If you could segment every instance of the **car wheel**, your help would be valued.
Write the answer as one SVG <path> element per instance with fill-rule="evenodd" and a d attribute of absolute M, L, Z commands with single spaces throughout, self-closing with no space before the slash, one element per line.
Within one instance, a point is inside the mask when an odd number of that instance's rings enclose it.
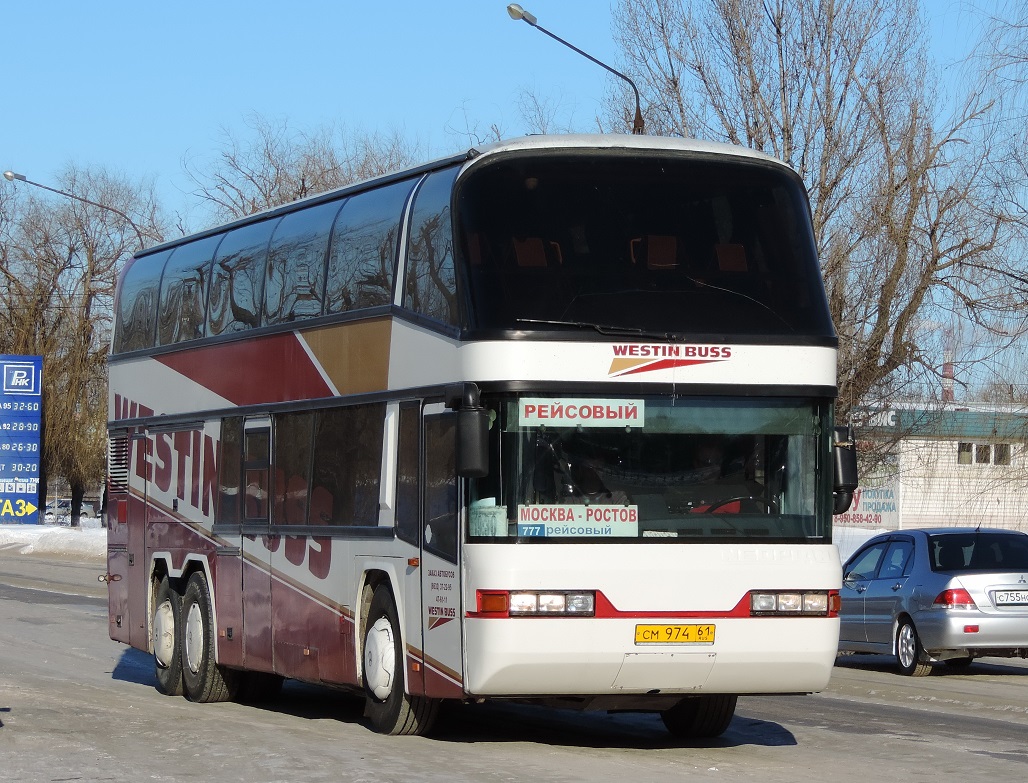
<path fill-rule="evenodd" d="M 430 730 L 437 716 L 439 700 L 407 694 L 404 687 L 405 656 L 399 629 L 398 615 L 389 587 L 379 586 L 374 592 L 366 621 L 363 645 L 363 681 L 366 698 L 365 713 L 377 732 L 392 735 L 423 735 Z"/>
<path fill-rule="evenodd" d="M 717 694 L 686 698 L 671 708 L 660 713 L 661 717 L 668 731 L 676 737 L 686 739 L 702 739 L 718 737 L 727 729 L 734 715 L 737 702 L 737 695 Z"/>
<path fill-rule="evenodd" d="M 925 676 L 931 672 L 931 666 L 912 621 L 908 619 L 903 619 L 898 626 L 896 637 L 896 650 L 899 672 L 906 676 Z"/>
<path fill-rule="evenodd" d="M 170 581 L 166 575 L 161 581 L 155 597 L 151 628 L 151 645 L 154 659 L 157 688 L 163 694 L 175 696 L 182 695 L 183 691 L 181 650 L 178 637 L 178 627 L 181 621 L 181 598 L 171 585 Z"/>
<path fill-rule="evenodd" d="M 215 658 L 215 629 L 213 621 L 213 604 L 208 583 L 203 573 L 195 571 L 189 579 L 182 601 L 182 613 L 180 642 L 184 691 L 187 698 L 195 702 L 214 702 L 231 700 L 236 692 L 239 672 L 217 665 Z"/>

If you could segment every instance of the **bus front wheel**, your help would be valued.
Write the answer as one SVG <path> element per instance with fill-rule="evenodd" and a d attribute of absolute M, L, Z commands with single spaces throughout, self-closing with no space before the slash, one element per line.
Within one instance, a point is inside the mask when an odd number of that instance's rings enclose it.
<path fill-rule="evenodd" d="M 734 715 L 738 696 L 729 694 L 716 694 L 685 698 L 673 707 L 660 713 L 667 730 L 676 737 L 687 739 L 701 739 L 718 737 L 726 731 Z"/>
<path fill-rule="evenodd" d="M 238 672 L 218 665 L 215 659 L 215 629 L 213 621 L 212 598 L 207 580 L 202 572 L 194 572 L 189 578 L 182 602 L 180 647 L 182 656 L 182 678 L 186 697 L 195 702 L 213 702 L 230 700 L 234 697 L 238 681 Z"/>
<path fill-rule="evenodd" d="M 154 659 L 157 688 L 163 694 L 175 696 L 182 695 L 183 691 L 181 649 L 178 636 L 178 629 L 181 622 L 181 597 L 171 585 L 169 578 L 165 576 L 160 581 L 155 597 L 151 628 L 151 645 Z"/>
<path fill-rule="evenodd" d="M 363 646 L 363 680 L 366 699 L 365 714 L 377 732 L 392 735 L 423 735 L 430 730 L 438 712 L 438 700 L 406 693 L 404 685 L 405 656 L 399 629 L 398 613 L 390 590 L 383 585 L 375 589 L 365 623 Z"/>

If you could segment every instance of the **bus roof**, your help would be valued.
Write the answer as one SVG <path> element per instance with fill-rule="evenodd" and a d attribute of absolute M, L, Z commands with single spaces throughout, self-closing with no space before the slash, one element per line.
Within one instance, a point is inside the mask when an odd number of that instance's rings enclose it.
<path fill-rule="evenodd" d="M 496 155 L 522 151 L 543 150 L 590 150 L 659 151 L 706 154 L 749 159 L 777 165 L 789 171 L 794 171 L 780 160 L 761 152 L 736 145 L 686 138 L 620 134 L 563 134 L 559 135 L 533 135 L 475 146 L 463 152 L 443 157 L 412 167 L 354 183 L 261 211 L 185 236 L 166 241 L 137 252 L 134 257 L 143 257 L 209 235 L 292 211 L 300 204 L 312 205 L 362 190 L 373 184 L 379 185 L 428 172 L 465 161 L 475 163 Z"/>
<path fill-rule="evenodd" d="M 691 153 L 701 153 L 748 158 L 776 164 L 789 168 L 785 163 L 764 153 L 741 146 L 689 138 L 619 134 L 568 134 L 564 135 L 534 135 L 477 146 L 468 151 L 468 157 L 484 156 L 497 153 L 524 150 L 563 149 L 591 149 L 650 150 Z"/>

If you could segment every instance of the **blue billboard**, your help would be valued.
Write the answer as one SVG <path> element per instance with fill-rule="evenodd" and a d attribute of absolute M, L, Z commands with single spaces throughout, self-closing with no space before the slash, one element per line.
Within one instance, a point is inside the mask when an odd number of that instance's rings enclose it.
<path fill-rule="evenodd" d="M 0 370 L 2 374 L 2 389 L 0 393 L 0 524 L 22 523 L 37 524 L 41 522 L 38 495 L 42 432 L 42 356 L 0 355 Z"/>

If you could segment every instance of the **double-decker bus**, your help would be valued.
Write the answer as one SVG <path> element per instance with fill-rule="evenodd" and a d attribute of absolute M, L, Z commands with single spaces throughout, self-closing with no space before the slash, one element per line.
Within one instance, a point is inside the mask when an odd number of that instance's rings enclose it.
<path fill-rule="evenodd" d="M 428 732 L 443 700 L 515 700 L 591 710 L 654 711 L 675 736 L 717 736 L 732 719 L 738 694 L 812 692 L 826 685 L 836 656 L 841 573 L 830 522 L 856 484 L 852 452 L 833 424 L 837 343 L 822 284 L 804 187 L 788 166 L 750 150 L 697 141 L 633 136 L 539 136 L 495 144 L 271 210 L 137 253 L 120 278 L 110 361 L 109 548 L 110 636 L 152 654 L 159 690 L 204 702 L 272 694 L 286 677 L 363 692 L 368 720 L 381 733 Z"/>

